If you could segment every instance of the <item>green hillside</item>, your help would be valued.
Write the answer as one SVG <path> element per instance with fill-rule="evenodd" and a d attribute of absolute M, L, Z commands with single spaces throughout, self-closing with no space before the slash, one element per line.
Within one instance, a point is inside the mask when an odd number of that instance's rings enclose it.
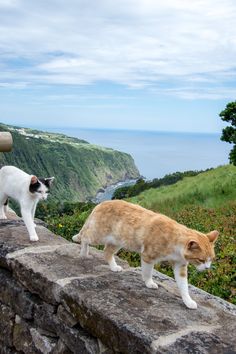
<path fill-rule="evenodd" d="M 232 165 L 226 165 L 205 172 L 193 177 L 186 177 L 175 184 L 169 186 L 148 190 L 131 199 L 132 202 L 140 204 L 145 207 L 152 210 L 166 212 L 178 211 L 185 207 L 192 205 L 198 206 L 197 205 L 209 208 L 214 208 L 219 207 L 230 201 L 236 201 L 236 167 Z"/>
<path fill-rule="evenodd" d="M 111 149 L 97 146 L 76 138 L 71 138 L 62 134 L 54 134 L 25 128 L 21 128 L 0 124 L 0 131 L 9 131 L 12 133 L 14 145 L 13 151 L 9 153 L 0 153 L 0 163 L 4 164 L 17 166 L 30 174 L 34 174 L 44 177 L 55 176 L 55 184 L 50 198 L 61 200 L 76 201 L 83 201 L 94 197 L 99 189 L 128 178 L 137 178 L 139 174 L 132 157 L 128 154 Z"/>

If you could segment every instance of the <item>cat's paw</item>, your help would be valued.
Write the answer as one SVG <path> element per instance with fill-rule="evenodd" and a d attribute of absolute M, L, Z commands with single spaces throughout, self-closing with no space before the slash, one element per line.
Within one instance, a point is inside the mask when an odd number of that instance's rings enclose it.
<path fill-rule="evenodd" d="M 39 239 L 37 235 L 32 235 L 31 237 L 30 235 L 30 240 L 31 242 L 35 242 L 39 240 Z"/>
<path fill-rule="evenodd" d="M 197 304 L 194 300 L 190 299 L 186 300 L 184 300 L 185 305 L 190 309 L 197 309 Z"/>
<path fill-rule="evenodd" d="M 34 227 L 36 228 L 37 226 L 38 225 L 34 223 Z"/>
<path fill-rule="evenodd" d="M 148 279 L 145 283 L 146 287 L 153 289 L 158 289 L 158 285 L 151 279 L 149 281 Z"/>
<path fill-rule="evenodd" d="M 79 235 L 74 235 L 72 238 L 73 242 L 80 243 L 81 241 L 79 237 L 77 236 Z"/>
<path fill-rule="evenodd" d="M 118 265 L 114 265 L 109 268 L 114 272 L 120 272 L 124 269 L 120 266 Z"/>
<path fill-rule="evenodd" d="M 7 219 L 6 215 L 0 215 L 0 219 L 2 220 L 6 220 Z"/>

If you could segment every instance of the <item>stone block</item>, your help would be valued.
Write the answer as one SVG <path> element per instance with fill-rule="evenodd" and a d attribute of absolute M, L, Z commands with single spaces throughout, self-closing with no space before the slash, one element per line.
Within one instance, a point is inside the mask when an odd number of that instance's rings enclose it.
<path fill-rule="evenodd" d="M 158 290 L 146 288 L 141 278 L 140 269 L 129 268 L 125 262 L 117 261 L 125 268 L 121 273 L 112 273 L 103 258 L 103 253 L 91 248 L 92 259 L 79 258 L 80 245 L 72 244 L 61 238 L 54 235 L 42 226 L 37 227 L 40 241 L 34 244 L 30 243 L 26 229 L 22 224 L 3 224 L 0 220 L 0 266 L 7 267 L 12 271 L 14 279 L 23 285 L 27 291 L 38 296 L 49 305 L 48 316 L 42 314 L 42 307 L 34 312 L 43 318 L 36 328 L 32 321 L 27 322 L 21 319 L 14 325 L 14 344 L 17 350 L 21 350 L 26 353 L 55 353 L 56 348 L 63 347 L 74 353 L 90 353 L 157 354 L 161 353 L 182 354 L 188 353 L 211 354 L 231 354 L 236 353 L 236 345 L 234 333 L 236 332 L 236 310 L 235 306 L 196 288 L 190 286 L 190 292 L 193 298 L 198 304 L 198 308 L 194 310 L 187 309 L 181 299 L 174 280 L 158 272 L 154 272 L 154 276 L 159 285 Z M 53 322 L 48 321 L 51 316 L 55 321 L 56 334 L 60 337 L 59 342 L 54 338 L 49 338 L 42 334 L 40 327 L 53 326 Z M 14 322 L 13 315 L 10 309 L 6 310 L 1 309 L 5 320 L 9 320 L 10 326 L 5 334 L 10 336 Z M 53 309 L 59 305 L 57 314 Z M 97 345 L 99 341 L 103 343 L 103 347 Z"/>
<path fill-rule="evenodd" d="M 33 319 L 33 311 L 34 303 L 32 300 L 32 295 L 15 280 L 10 272 L 4 269 L 0 269 L 0 284 L 4 284 L 4 286 L 0 286 L 0 301 L 11 307 L 15 313 L 22 317 L 26 319 Z"/>
<path fill-rule="evenodd" d="M 53 351 L 53 354 L 71 354 L 73 353 L 64 343 L 60 338 L 59 340 Z"/>
<path fill-rule="evenodd" d="M 52 354 L 57 342 L 55 339 L 41 335 L 36 328 L 32 327 L 32 323 L 28 323 L 19 317 L 18 318 L 14 327 L 13 338 L 13 343 L 15 347 L 18 351 L 21 351 L 26 354 Z"/>
<path fill-rule="evenodd" d="M 57 310 L 57 316 L 58 320 L 69 327 L 71 327 L 75 326 L 78 322 L 62 305 L 59 305 L 58 309 Z"/>
<path fill-rule="evenodd" d="M 57 332 L 60 338 L 66 345 L 74 354 L 80 353 L 87 354 L 99 354 L 99 348 L 98 344 L 97 339 L 92 336 L 85 330 L 78 325 L 72 328 L 67 326 L 62 323 L 58 326 Z"/>
<path fill-rule="evenodd" d="M 56 307 L 52 305 L 46 303 L 42 301 L 37 301 L 39 302 L 35 303 L 34 310 L 34 325 L 39 328 L 40 333 L 44 333 L 48 335 L 57 337 L 57 329 L 56 331 L 58 321 L 56 316 L 54 315 L 56 311 Z"/>
<path fill-rule="evenodd" d="M 0 341 L 7 347 L 12 347 L 13 343 L 13 331 L 15 315 L 11 308 L 2 303 L 0 303 Z"/>
<path fill-rule="evenodd" d="M 131 270 L 120 273 L 112 273 L 97 277 L 95 280 L 87 279 L 80 279 L 74 280 L 64 288 L 61 296 L 62 302 L 66 308 L 80 323 L 86 329 L 105 344 L 109 348 L 116 352 L 137 354 L 142 353 L 181 353 L 174 350 L 175 346 L 189 348 L 189 338 L 191 338 L 192 348 L 196 348 L 196 352 L 205 353 L 205 346 L 207 342 L 210 351 L 216 346 L 219 353 L 236 353 L 236 343 L 231 334 L 236 328 L 236 317 L 235 306 L 229 304 L 230 310 L 222 307 L 212 295 L 210 299 L 204 299 L 204 293 L 196 289 L 194 297 L 199 305 L 198 310 L 190 310 L 185 307 L 178 293 L 175 282 L 170 278 L 156 275 L 159 285 L 158 291 L 146 288 L 143 283 L 140 272 Z"/>

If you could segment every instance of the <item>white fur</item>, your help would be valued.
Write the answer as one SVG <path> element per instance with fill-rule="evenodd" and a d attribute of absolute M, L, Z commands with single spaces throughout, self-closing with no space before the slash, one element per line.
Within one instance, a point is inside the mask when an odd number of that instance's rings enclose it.
<path fill-rule="evenodd" d="M 152 263 L 150 263 L 150 264 L 143 261 L 143 259 L 141 259 L 142 273 L 142 277 L 144 281 L 146 286 L 149 288 L 157 289 L 158 287 L 158 285 L 153 281 L 152 277 L 152 273 L 154 264 Z"/>
<path fill-rule="evenodd" d="M 116 261 L 115 260 L 114 256 L 112 256 L 111 260 L 108 261 L 110 268 L 113 272 L 118 272 L 122 271 L 123 268 L 121 266 L 117 265 Z"/>
<path fill-rule="evenodd" d="M 13 166 L 5 166 L 0 169 L 0 219 L 6 219 L 6 205 L 4 208 L 4 204 L 8 197 L 12 198 L 17 201 L 20 205 L 22 217 L 23 219 L 29 234 L 30 241 L 38 241 L 38 237 L 35 230 L 34 217 L 37 204 L 39 200 L 47 200 L 47 188 L 42 182 L 39 191 L 41 193 L 30 193 L 29 188 L 31 181 L 32 176 L 17 168 Z"/>
<path fill-rule="evenodd" d="M 187 271 L 187 264 L 186 267 L 186 276 L 181 276 L 180 274 L 180 270 L 183 265 L 179 264 L 175 264 L 173 268 L 174 272 L 175 279 L 178 287 L 180 291 L 181 296 L 184 303 L 188 308 L 192 309 L 196 309 L 197 307 L 197 303 L 193 300 L 191 298 L 189 294 L 188 288 Z"/>
<path fill-rule="evenodd" d="M 206 261 L 206 262 L 196 266 L 197 270 L 199 271 L 203 271 L 207 269 L 210 269 L 211 265 L 211 260 L 210 260 Z"/>

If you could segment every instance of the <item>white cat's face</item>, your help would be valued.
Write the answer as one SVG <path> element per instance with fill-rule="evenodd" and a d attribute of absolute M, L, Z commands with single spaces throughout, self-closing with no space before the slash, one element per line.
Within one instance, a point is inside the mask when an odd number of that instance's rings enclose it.
<path fill-rule="evenodd" d="M 40 182 L 40 184 L 39 188 L 35 191 L 35 195 L 37 195 L 38 199 L 41 200 L 46 200 L 48 196 L 49 190 L 44 184 Z"/>
<path fill-rule="evenodd" d="M 46 200 L 48 196 L 50 187 L 54 178 L 55 177 L 49 178 L 38 178 L 34 176 L 31 179 L 31 183 L 29 189 L 32 194 L 39 200 Z"/>

